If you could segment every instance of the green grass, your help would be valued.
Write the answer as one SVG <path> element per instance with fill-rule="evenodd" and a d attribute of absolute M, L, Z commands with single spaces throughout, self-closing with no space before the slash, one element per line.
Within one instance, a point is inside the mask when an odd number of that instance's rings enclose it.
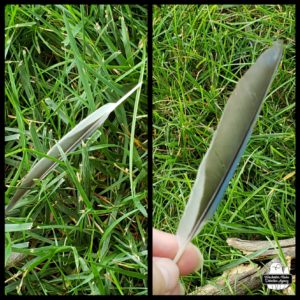
<path fill-rule="evenodd" d="M 197 272 L 182 279 L 188 293 L 216 278 L 232 263 L 248 260 L 242 253 L 229 247 L 226 242 L 227 237 L 236 237 L 253 240 L 278 239 L 289 238 L 295 236 L 295 191 L 294 187 L 295 169 L 295 7 L 291 5 L 274 6 L 268 5 L 231 5 L 167 6 L 163 5 L 154 9 L 153 24 L 153 168 L 153 226 L 164 231 L 175 233 L 193 184 L 198 167 L 210 143 L 213 131 L 218 123 L 225 104 L 237 81 L 262 52 L 277 39 L 283 39 L 285 46 L 283 59 L 266 100 L 254 131 L 239 165 L 215 214 L 194 241 L 204 255 L 204 266 L 203 273 Z M 276 294 L 280 293 L 263 288 L 248 294 Z"/>
<path fill-rule="evenodd" d="M 67 156 L 67 160 L 43 180 L 38 181 L 36 187 L 20 201 L 12 216 L 6 218 L 6 223 L 14 225 L 6 235 L 6 256 L 12 251 L 26 254 L 25 259 L 5 270 L 5 294 L 10 295 L 147 295 L 147 95 L 147 54 L 147 8 L 139 5 L 124 6 L 94 5 L 6 5 L 5 11 L 5 163 L 6 205 L 12 196 L 16 187 L 36 160 L 86 116 L 106 103 L 116 101 L 139 82 L 144 82 L 141 93 L 137 92 L 113 112 L 100 129 L 85 143 Z"/>

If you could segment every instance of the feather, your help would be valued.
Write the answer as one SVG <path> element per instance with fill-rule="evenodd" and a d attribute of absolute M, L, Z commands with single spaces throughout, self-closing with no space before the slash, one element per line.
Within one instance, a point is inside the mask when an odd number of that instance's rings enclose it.
<path fill-rule="evenodd" d="M 199 233 L 209 218 L 213 215 L 237 166 L 251 134 L 265 97 L 271 84 L 281 59 L 283 46 L 281 41 L 276 41 L 272 47 L 262 53 L 255 63 L 250 68 L 238 82 L 227 103 L 220 121 L 209 147 L 199 167 L 195 181 L 187 204 L 177 230 L 176 234 L 179 245 L 178 251 L 174 261 L 179 260 L 189 242 Z"/>
<path fill-rule="evenodd" d="M 102 125 L 112 111 L 114 111 L 117 107 L 140 87 L 143 83 L 139 83 L 115 103 L 107 103 L 88 116 L 77 125 L 60 140 L 48 151 L 47 156 L 52 157 L 57 159 L 61 159 L 61 156 L 58 145 L 59 145 L 64 152 L 67 153 L 75 149 L 81 142 L 85 140 Z M 6 208 L 6 213 L 13 208 L 16 203 L 25 195 L 34 184 L 34 179 L 43 179 L 49 174 L 52 169 L 56 167 L 58 163 L 44 156 L 38 163 L 33 166 L 17 188 L 17 190 L 12 198 Z"/>

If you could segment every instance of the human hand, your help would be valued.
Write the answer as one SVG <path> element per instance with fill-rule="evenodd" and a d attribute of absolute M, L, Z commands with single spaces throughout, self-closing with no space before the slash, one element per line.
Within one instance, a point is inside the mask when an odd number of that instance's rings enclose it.
<path fill-rule="evenodd" d="M 153 229 L 153 295 L 177 295 L 184 294 L 184 287 L 179 281 L 179 276 L 188 274 L 196 271 L 201 268 L 203 260 L 202 254 L 200 253 L 199 249 L 190 243 L 176 265 L 173 260 L 176 255 L 178 248 L 178 243 L 175 235 Z"/>

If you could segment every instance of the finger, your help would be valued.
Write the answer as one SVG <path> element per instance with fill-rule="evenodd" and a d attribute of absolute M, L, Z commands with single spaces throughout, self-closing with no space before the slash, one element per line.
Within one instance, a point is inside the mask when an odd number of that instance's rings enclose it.
<path fill-rule="evenodd" d="M 172 259 L 174 259 L 175 256 L 177 252 L 178 247 L 178 243 L 176 237 L 172 234 L 157 230 L 158 229 L 153 229 L 153 256 L 164 257 Z"/>
<path fill-rule="evenodd" d="M 154 229 L 153 230 L 153 255 L 155 256 L 164 257 L 172 259 L 175 257 L 178 249 L 178 242 L 175 235 L 164 232 Z M 186 275 L 190 273 L 194 272 L 200 269 L 203 262 L 203 258 L 201 253 L 197 247 L 190 243 L 187 247 L 185 251 L 182 256 L 178 262 L 178 266 L 180 271 L 180 275 Z"/>
<path fill-rule="evenodd" d="M 179 277 L 179 271 L 178 267 L 172 260 L 165 258 L 153 258 L 153 285 L 152 290 L 154 295 L 164 295 L 168 294 L 175 289 L 178 283 Z"/>
<path fill-rule="evenodd" d="M 185 252 L 177 263 L 178 266 L 180 271 L 180 275 L 187 275 L 196 271 L 197 271 L 202 268 L 203 262 L 203 257 L 199 249 L 192 244 L 190 243 L 186 248 Z"/>

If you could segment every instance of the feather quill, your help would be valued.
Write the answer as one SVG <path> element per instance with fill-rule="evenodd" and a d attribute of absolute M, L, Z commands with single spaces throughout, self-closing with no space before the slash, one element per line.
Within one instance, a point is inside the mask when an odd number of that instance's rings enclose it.
<path fill-rule="evenodd" d="M 257 60 L 238 82 L 227 103 L 220 121 L 209 147 L 199 167 L 195 181 L 187 204 L 177 230 L 176 234 L 179 245 L 178 251 L 174 261 L 177 262 L 180 258 L 189 242 L 199 233 L 207 221 L 214 213 L 224 193 L 229 181 L 232 177 L 248 142 L 260 111 L 262 104 L 271 84 L 281 59 L 283 48 L 281 41 L 276 41 L 272 47 L 263 52 Z"/>
<path fill-rule="evenodd" d="M 108 117 L 112 111 L 113 111 L 143 84 L 139 83 L 115 103 L 107 103 L 88 116 L 78 124 L 60 140 L 48 151 L 47 156 L 49 156 L 57 159 L 61 159 L 61 154 L 59 150 L 59 146 L 66 153 L 67 153 L 73 150 L 83 141 L 84 141 L 100 127 Z M 49 174 L 52 169 L 56 167 L 58 163 L 50 159 L 44 157 L 33 166 L 17 188 L 17 190 L 7 206 L 5 210 L 6 213 L 13 208 L 18 201 L 26 194 L 28 193 L 30 187 L 34 186 L 34 179 L 43 179 Z"/>

